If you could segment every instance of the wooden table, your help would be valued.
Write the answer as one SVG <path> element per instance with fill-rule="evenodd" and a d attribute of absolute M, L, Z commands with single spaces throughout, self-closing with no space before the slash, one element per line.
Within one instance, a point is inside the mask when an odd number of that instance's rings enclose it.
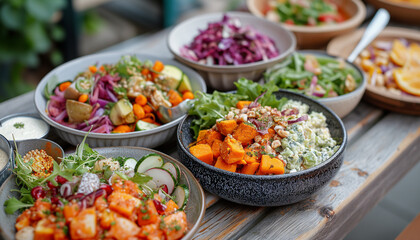
<path fill-rule="evenodd" d="M 208 207 L 200 229 L 194 239 L 340 239 L 350 232 L 364 216 L 420 159 L 420 118 L 383 111 L 365 103 L 361 102 L 353 112 L 343 119 L 349 138 L 349 142 L 345 155 L 343 166 L 332 181 L 309 199 L 299 203 L 282 207 L 272 207 L 268 208 L 239 205 L 220 199 L 210 194 L 206 194 Z M 133 39 L 109 49 L 123 53 L 132 53 L 137 52 L 165 57 L 171 57 L 170 53 L 166 46 L 166 37 L 168 29 L 151 36 Z M 33 102 L 34 92 L 30 92 L 0 104 L 0 117 L 19 112 L 35 112 L 35 107 Z M 171 143 L 157 149 L 177 157 L 175 145 Z M 61 141 L 51 133 L 50 137 L 62 144 L 65 149 L 70 150 L 75 148 Z"/>

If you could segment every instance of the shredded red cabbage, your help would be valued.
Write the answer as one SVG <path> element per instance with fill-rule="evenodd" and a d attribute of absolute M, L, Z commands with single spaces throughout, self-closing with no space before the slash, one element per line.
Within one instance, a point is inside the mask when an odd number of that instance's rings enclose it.
<path fill-rule="evenodd" d="M 266 91 L 265 91 L 259 96 L 250 104 L 249 105 L 248 107 L 249 109 L 259 107 L 260 105 L 258 102 L 259 99 L 265 95 Z"/>
<path fill-rule="evenodd" d="M 290 120 L 289 119 L 288 124 L 292 124 L 297 123 L 299 122 L 308 120 L 308 115 L 302 115 L 302 116 L 294 120 Z"/>
<path fill-rule="evenodd" d="M 296 115 L 299 114 L 299 110 L 297 108 L 293 108 L 291 109 L 287 109 L 282 111 L 281 114 L 281 115 L 286 116 Z"/>
<path fill-rule="evenodd" d="M 257 132 L 258 132 L 263 135 L 269 133 L 268 130 L 272 125 L 273 127 L 273 120 L 272 122 L 270 118 L 268 121 L 260 121 L 254 118 L 252 118 L 248 120 L 250 122 L 256 126 Z"/>
<path fill-rule="evenodd" d="M 269 37 L 258 32 L 249 26 L 242 26 L 242 23 L 237 19 L 224 15 L 222 20 L 218 22 L 209 23 L 207 29 L 198 31 L 200 32 L 189 45 L 183 46 L 180 50 L 180 54 L 184 57 L 193 61 L 209 65 L 237 65 L 256 62 L 273 58 L 279 55 L 279 52 L 275 45 L 274 41 Z"/>

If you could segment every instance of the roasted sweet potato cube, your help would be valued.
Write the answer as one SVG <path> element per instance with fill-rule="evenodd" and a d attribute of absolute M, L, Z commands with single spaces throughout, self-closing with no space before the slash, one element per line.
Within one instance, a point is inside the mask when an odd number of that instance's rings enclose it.
<path fill-rule="evenodd" d="M 251 105 L 252 101 L 238 101 L 236 105 L 236 108 L 241 109 L 245 108 L 243 107 L 248 107 L 250 103 Z"/>
<path fill-rule="evenodd" d="M 236 128 L 238 126 L 236 120 L 224 120 L 219 122 L 218 123 L 217 121 L 216 126 L 218 130 L 222 135 L 227 136 L 228 134 L 232 134 L 233 132 Z"/>
<path fill-rule="evenodd" d="M 217 168 L 232 172 L 236 172 L 237 164 L 235 163 L 231 164 L 227 164 L 221 157 L 219 157 L 216 162 L 214 166 Z"/>
<path fill-rule="evenodd" d="M 141 205 L 141 200 L 129 194 L 120 192 L 115 192 L 115 191 L 108 197 L 109 207 L 110 209 L 126 217 L 130 217 L 135 209 L 136 208 Z"/>
<path fill-rule="evenodd" d="M 201 130 L 200 129 L 199 134 L 197 138 L 197 143 L 201 143 L 203 144 L 207 143 L 206 138 L 207 140 L 207 136 L 209 132 L 209 130 Z"/>
<path fill-rule="evenodd" d="M 223 138 L 223 136 L 218 132 L 214 130 L 210 130 L 207 135 L 206 142 L 211 146 L 212 146 L 215 140 L 222 140 Z"/>
<path fill-rule="evenodd" d="M 250 163 L 246 165 L 242 168 L 241 173 L 245 174 L 254 175 L 258 168 L 260 164 L 261 163 L 255 162 L 251 162 L 253 163 Z"/>
<path fill-rule="evenodd" d="M 244 151 L 245 151 L 244 158 L 243 158 L 248 164 L 251 163 L 257 162 L 258 160 L 259 153 L 254 149 L 250 148 L 245 148 Z"/>
<path fill-rule="evenodd" d="M 190 146 L 190 151 L 192 155 L 193 155 L 202 161 L 208 164 L 212 165 L 213 163 L 213 155 L 212 148 L 207 144 L 198 144 L 191 147 Z"/>
<path fill-rule="evenodd" d="M 229 136 L 227 137 L 226 137 L 221 146 L 221 156 L 226 163 L 229 164 L 240 162 L 243 159 L 245 152 L 240 142 L 239 142 L 234 138 L 233 138 Z"/>
<path fill-rule="evenodd" d="M 221 145 L 223 142 L 221 140 L 215 139 L 213 142 L 212 146 L 213 158 L 216 159 L 220 156 L 220 153 Z"/>
<path fill-rule="evenodd" d="M 254 138 L 254 137 L 258 135 L 258 133 L 256 129 L 253 125 L 245 123 L 241 123 L 236 129 L 233 134 L 233 137 L 239 141 L 244 145 L 251 144 Z"/>
<path fill-rule="evenodd" d="M 284 166 L 283 162 L 279 159 L 270 157 L 269 155 L 262 155 L 261 159 L 260 170 L 263 174 L 284 174 Z"/>

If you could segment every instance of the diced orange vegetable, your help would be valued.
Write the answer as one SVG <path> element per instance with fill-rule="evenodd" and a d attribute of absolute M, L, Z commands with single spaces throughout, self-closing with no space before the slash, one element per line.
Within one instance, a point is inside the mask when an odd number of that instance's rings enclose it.
<path fill-rule="evenodd" d="M 34 232 L 34 240 L 53 240 L 54 238 L 54 225 L 47 219 L 45 218 L 37 222 Z"/>
<path fill-rule="evenodd" d="M 159 223 L 155 223 L 157 224 L 153 224 L 145 225 L 141 226 L 141 228 L 140 232 L 138 236 L 145 239 L 157 239 L 155 240 L 162 239 L 163 237 L 163 233 L 159 228 Z"/>
<path fill-rule="evenodd" d="M 97 67 L 94 65 L 90 66 L 89 65 L 89 69 L 91 73 L 96 73 L 97 71 Z"/>
<path fill-rule="evenodd" d="M 245 148 L 244 151 L 245 151 L 244 158 L 243 158 L 248 164 L 252 163 L 257 162 L 258 158 L 258 152 L 257 152 L 254 150 L 250 148 Z"/>
<path fill-rule="evenodd" d="M 136 103 L 134 104 L 133 105 L 133 111 L 135 115 L 138 119 L 141 119 L 145 117 L 145 113 L 143 107 L 140 105 Z"/>
<path fill-rule="evenodd" d="M 135 98 L 135 103 L 140 104 L 138 105 L 142 106 L 146 105 L 148 100 L 147 99 L 144 95 L 141 94 L 139 95 Z"/>
<path fill-rule="evenodd" d="M 190 99 L 194 99 L 194 94 L 190 91 L 185 91 L 181 94 L 183 94 L 182 96 L 183 100 Z"/>
<path fill-rule="evenodd" d="M 68 82 L 64 82 L 59 85 L 59 90 L 63 92 L 64 91 L 71 85 L 71 82 L 67 81 Z"/>
<path fill-rule="evenodd" d="M 149 74 L 149 69 L 145 68 L 141 71 L 142 75 L 144 75 L 145 76 Z"/>
<path fill-rule="evenodd" d="M 34 211 L 32 215 L 31 213 L 31 220 L 34 221 L 39 220 L 45 218 L 50 214 L 47 213 L 51 212 L 52 208 L 51 203 L 42 201 L 42 199 L 40 198 L 34 203 L 35 213 Z"/>
<path fill-rule="evenodd" d="M 73 218 L 70 224 L 70 235 L 72 239 L 79 239 L 94 238 L 96 235 L 97 220 L 96 215 L 95 208 L 88 208 L 83 210 L 82 210 L 77 217 Z"/>
<path fill-rule="evenodd" d="M 156 118 L 154 114 L 152 113 L 146 113 L 145 116 L 145 118 L 149 118 L 153 120 L 155 123 L 156 119 Z"/>
<path fill-rule="evenodd" d="M 166 206 L 166 208 L 164 212 L 164 215 L 168 215 L 173 213 L 179 208 L 177 204 L 172 200 L 170 200 L 165 204 Z"/>
<path fill-rule="evenodd" d="M 219 132 L 225 136 L 226 136 L 233 133 L 237 126 L 237 122 L 234 120 L 224 120 L 219 122 L 218 123 L 217 121 L 216 126 Z"/>
<path fill-rule="evenodd" d="M 115 128 L 114 129 L 112 132 L 115 133 L 125 133 L 130 132 L 132 131 L 130 127 L 127 125 L 120 125 Z"/>
<path fill-rule="evenodd" d="M 31 222 L 30 219 L 30 214 L 29 210 L 25 210 L 25 212 L 20 215 L 16 220 L 16 224 L 15 225 L 16 230 L 18 231 L 24 228 L 25 227 L 29 226 Z"/>
<path fill-rule="evenodd" d="M 203 143 L 201 144 L 207 143 L 207 137 L 210 131 L 211 130 L 201 130 L 200 129 L 199 134 L 197 138 L 197 142 L 199 143 Z"/>
<path fill-rule="evenodd" d="M 70 203 L 72 204 L 65 205 L 63 209 L 63 214 L 66 220 L 66 222 L 71 222 L 72 219 L 77 216 L 80 210 L 80 208 L 78 204 L 76 203 Z"/>
<path fill-rule="evenodd" d="M 121 192 L 126 193 L 138 198 L 139 197 L 143 195 L 143 192 L 139 189 L 137 184 L 129 180 L 127 180 L 117 179 L 112 185 L 114 192 Z"/>
<path fill-rule="evenodd" d="M 248 105 L 252 103 L 252 101 L 238 101 L 236 105 L 236 108 L 241 109 L 243 109 L 245 107 L 250 106 Z"/>
<path fill-rule="evenodd" d="M 136 208 L 141 205 L 141 200 L 129 194 L 120 192 L 115 192 L 115 191 L 108 197 L 109 207 L 110 209 L 126 217 L 130 217 L 133 213 Z"/>
<path fill-rule="evenodd" d="M 180 104 L 183 100 L 179 93 L 177 91 L 170 89 L 172 90 L 169 90 L 167 94 L 168 94 L 169 102 L 173 105 L 171 106 L 176 106 Z"/>
<path fill-rule="evenodd" d="M 135 236 L 140 233 L 140 227 L 139 227 L 133 222 L 125 218 L 121 217 L 117 217 L 114 224 L 112 225 L 110 230 L 106 233 L 106 237 L 109 238 L 113 238 L 119 240 L 137 239 Z"/>
<path fill-rule="evenodd" d="M 163 220 L 162 229 L 164 234 L 168 240 L 174 240 L 179 239 L 183 236 L 187 229 L 187 220 L 185 212 L 181 211 L 179 211 L 172 214 L 163 218 Z"/>
<path fill-rule="evenodd" d="M 202 161 L 208 164 L 212 165 L 213 161 L 213 153 L 211 147 L 207 144 L 199 144 L 192 146 L 190 149 L 191 154 L 193 155 Z"/>
<path fill-rule="evenodd" d="M 55 229 L 54 227 L 54 232 L 53 239 L 56 240 L 67 240 L 69 239 L 67 235 L 67 231 L 64 230 L 66 225 L 65 224 L 64 222 L 57 222 L 56 225 Z"/>
<path fill-rule="evenodd" d="M 89 94 L 81 94 L 78 99 L 79 102 L 83 102 L 83 103 L 87 102 L 88 98 L 89 98 L 88 95 Z"/>
<path fill-rule="evenodd" d="M 153 200 L 147 200 L 147 202 L 143 205 L 141 205 L 139 210 L 138 213 L 138 217 L 137 221 L 139 226 L 157 223 L 159 220 L 159 215 L 153 202 Z"/>
<path fill-rule="evenodd" d="M 160 61 L 155 61 L 155 63 L 153 67 L 151 68 L 154 70 L 158 72 L 161 72 L 164 68 L 164 64 Z"/>
<path fill-rule="evenodd" d="M 258 168 L 260 164 L 261 163 L 255 162 L 251 162 L 253 163 L 250 163 L 246 165 L 242 168 L 241 173 L 245 174 L 254 175 Z"/>
<path fill-rule="evenodd" d="M 236 172 L 237 164 L 228 164 L 220 157 L 218 157 L 216 162 L 214 166 L 217 168 L 232 172 Z"/>
<path fill-rule="evenodd" d="M 144 105 L 143 108 L 145 112 L 145 113 L 149 113 L 153 112 L 153 109 L 148 105 Z"/>
<path fill-rule="evenodd" d="M 106 200 L 105 197 L 100 197 L 96 199 L 94 205 L 96 209 L 96 210 L 101 211 L 102 211 L 108 208 L 108 205 Z"/>
<path fill-rule="evenodd" d="M 216 160 L 220 155 L 220 152 L 222 141 L 218 139 L 216 139 L 213 141 L 212 148 L 213 156 Z"/>
<path fill-rule="evenodd" d="M 142 121 L 154 124 L 158 126 L 160 126 L 160 124 L 154 121 L 156 120 L 149 118 L 144 118 L 140 120 L 142 120 Z"/>
<path fill-rule="evenodd" d="M 241 123 L 236 129 L 233 134 L 233 137 L 243 144 L 243 145 L 247 145 L 253 142 L 254 137 L 258 135 L 258 133 L 255 127 L 251 125 L 245 123 Z"/>
<path fill-rule="evenodd" d="M 106 71 L 104 66 L 102 64 L 99 69 L 101 72 L 105 72 Z"/>
<path fill-rule="evenodd" d="M 233 138 L 228 136 L 224 140 L 221 146 L 220 153 L 221 151 L 221 156 L 226 163 L 229 164 L 236 163 L 242 160 L 243 160 L 245 152 L 240 142 Z"/>
<path fill-rule="evenodd" d="M 279 159 L 270 157 L 269 155 L 262 155 L 260 169 L 263 174 L 284 174 L 284 166 L 283 162 Z"/>
<path fill-rule="evenodd" d="M 214 130 L 209 130 L 209 131 L 206 137 L 206 140 L 209 145 L 212 146 L 213 142 L 217 139 L 218 140 L 222 140 L 223 138 L 223 136 L 218 132 Z"/>
<path fill-rule="evenodd" d="M 100 215 L 100 219 L 99 222 L 101 227 L 105 229 L 109 229 L 111 226 L 115 221 L 115 214 L 108 209 L 105 210 L 101 212 L 103 213 Z"/>

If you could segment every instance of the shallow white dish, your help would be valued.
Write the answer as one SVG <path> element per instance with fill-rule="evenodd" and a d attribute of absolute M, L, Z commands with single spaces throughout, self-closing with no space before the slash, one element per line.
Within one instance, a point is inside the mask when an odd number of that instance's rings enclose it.
<path fill-rule="evenodd" d="M 201 15 L 187 20 L 177 25 L 170 33 L 167 40 L 168 47 L 177 60 L 193 68 L 204 77 L 209 87 L 219 90 L 232 90 L 236 88 L 233 83 L 242 77 L 252 80 L 258 80 L 266 69 L 283 60 L 295 50 L 296 44 L 296 40 L 293 34 L 287 29 L 280 25 L 252 15 L 248 13 L 238 12 L 226 12 L 228 16 L 239 19 L 244 26 L 249 25 L 259 32 L 272 38 L 276 46 L 280 53 L 277 57 L 265 61 L 261 61 L 247 64 L 237 65 L 226 65 L 222 66 L 216 65 L 206 65 L 187 59 L 180 55 L 180 49 L 185 45 L 190 44 L 199 31 L 207 28 L 208 23 L 213 22 L 220 21 L 225 13 L 213 13 Z"/>
<path fill-rule="evenodd" d="M 72 79 L 80 72 L 85 71 L 89 65 L 100 63 L 115 63 L 124 55 L 135 55 L 141 60 L 159 60 L 166 64 L 177 66 L 189 77 L 193 91 L 194 92 L 198 90 L 204 92 L 207 90 L 205 83 L 201 76 L 191 69 L 171 59 L 154 56 L 130 53 L 113 52 L 109 53 L 96 54 L 83 57 L 70 61 L 54 69 L 45 76 L 38 85 L 35 92 L 35 105 L 38 112 L 42 119 L 55 129 L 58 136 L 72 145 L 77 145 L 82 141 L 87 132 L 71 128 L 60 124 L 52 120 L 46 113 L 47 100 L 43 94 L 45 86 L 51 77 L 56 75 L 60 82 Z M 171 122 L 150 130 L 138 131 L 127 133 L 104 134 L 102 133 L 89 133 L 86 142 L 92 147 L 117 146 L 139 146 L 152 148 L 161 145 L 171 138 L 175 134 L 177 126 L 183 116 Z"/>

